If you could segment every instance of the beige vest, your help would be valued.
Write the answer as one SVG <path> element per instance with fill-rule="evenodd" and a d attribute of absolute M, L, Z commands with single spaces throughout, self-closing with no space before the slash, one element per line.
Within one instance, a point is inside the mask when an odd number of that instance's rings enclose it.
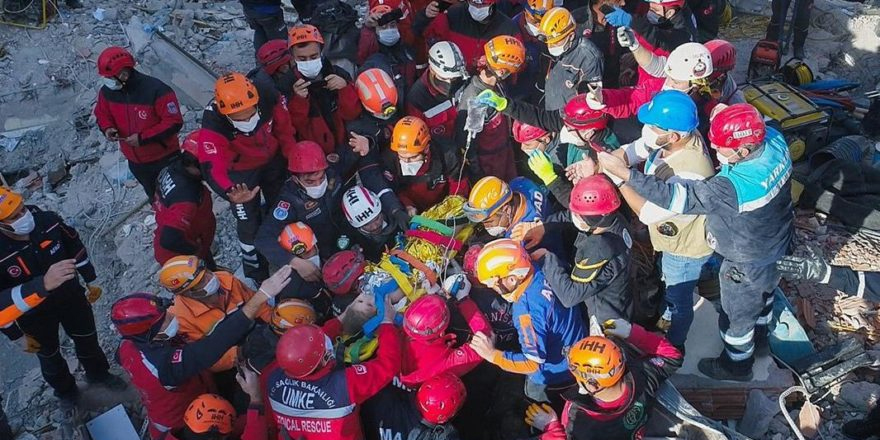
<path fill-rule="evenodd" d="M 713 251 L 707 243 L 705 226 L 706 220 L 705 215 L 679 215 L 663 222 L 648 225 L 651 239 L 655 251 L 666 252 L 676 255 L 694 258 L 710 255 Z M 714 176 L 715 172 L 711 159 L 703 152 L 702 139 L 697 135 L 685 148 L 663 158 L 663 163 L 655 165 L 652 160 L 659 151 L 649 157 L 645 167 L 646 174 L 653 175 L 665 181 L 674 175 L 685 172 L 706 177 Z"/>

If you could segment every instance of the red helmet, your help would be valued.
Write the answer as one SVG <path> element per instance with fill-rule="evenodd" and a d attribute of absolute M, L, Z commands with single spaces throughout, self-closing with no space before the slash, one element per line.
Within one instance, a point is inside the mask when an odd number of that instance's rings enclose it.
<path fill-rule="evenodd" d="M 714 77 L 719 76 L 734 69 L 736 62 L 736 48 L 729 41 L 718 39 L 714 39 L 703 44 L 709 50 L 713 66 L 713 73 L 709 76 Z"/>
<path fill-rule="evenodd" d="M 762 144 L 766 134 L 766 127 L 762 116 L 755 107 L 746 103 L 741 103 L 728 106 L 716 114 L 711 121 L 708 136 L 713 148 L 723 148 L 736 149 L 745 146 Z"/>
<path fill-rule="evenodd" d="M 617 190 L 614 184 L 607 179 L 604 175 L 594 175 L 589 177 L 581 179 L 574 186 L 570 194 L 570 209 L 572 213 L 585 216 L 599 216 L 612 213 L 620 207 L 621 203 Z"/>
<path fill-rule="evenodd" d="M 365 271 L 366 263 L 364 256 L 360 252 L 353 250 L 345 250 L 336 253 L 327 260 L 322 266 L 322 277 L 324 282 L 331 292 L 337 295 L 344 295 L 352 292 L 355 284 Z"/>
<path fill-rule="evenodd" d="M 418 408 L 423 418 L 428 422 L 434 424 L 440 424 L 445 423 L 455 416 L 466 400 L 467 393 L 463 383 L 458 377 L 448 371 L 439 375 L 430 378 L 422 383 L 417 393 L 417 400 Z"/>
<path fill-rule="evenodd" d="M 467 250 L 464 254 L 462 267 L 465 273 L 466 273 L 470 280 L 476 280 L 476 262 L 479 254 L 483 247 L 481 244 L 472 244 Z"/>
<path fill-rule="evenodd" d="M 150 293 L 133 293 L 117 300 L 111 307 L 111 319 L 120 334 L 124 337 L 140 335 L 146 333 L 156 324 L 164 318 L 169 301 Z"/>
<path fill-rule="evenodd" d="M 327 363 L 333 355 L 332 347 L 327 347 L 329 340 L 320 327 L 313 324 L 305 324 L 288 329 L 279 340 L 276 349 L 276 357 L 278 364 L 288 376 L 295 378 L 303 378 L 314 372 Z"/>
<path fill-rule="evenodd" d="M 200 148 L 203 129 L 199 128 L 187 135 L 183 141 L 180 146 L 182 152 L 190 154 L 195 157 L 198 157 L 199 148 Z"/>
<path fill-rule="evenodd" d="M 424 295 L 413 302 L 404 313 L 403 324 L 404 331 L 410 338 L 418 340 L 432 340 L 442 335 L 448 326 L 450 321 L 450 314 L 445 301 L 440 296 L 434 295 Z"/>
<path fill-rule="evenodd" d="M 260 47 L 257 53 L 257 57 L 259 64 L 263 66 L 267 73 L 271 75 L 277 72 L 279 68 L 290 61 L 292 57 L 288 48 L 287 40 L 274 39 L 267 42 Z"/>
<path fill-rule="evenodd" d="M 575 96 L 566 103 L 562 113 L 562 118 L 565 125 L 572 129 L 581 130 L 591 129 L 602 130 L 606 128 L 608 123 L 606 115 L 602 111 L 591 109 L 587 103 L 585 94 L 581 94 Z"/>
<path fill-rule="evenodd" d="M 125 48 L 114 46 L 106 48 L 100 55 L 97 62 L 98 72 L 101 77 L 115 77 L 125 68 L 134 68 L 135 62 L 133 57 Z"/>
<path fill-rule="evenodd" d="M 547 134 L 547 131 L 539 127 L 534 126 L 515 120 L 512 127 L 512 133 L 515 140 L 520 143 L 528 142 L 539 138 Z"/>
<path fill-rule="evenodd" d="M 288 161 L 288 169 L 293 173 L 304 174 L 317 172 L 328 168 L 328 163 L 321 146 L 313 141 L 300 141 L 295 145 L 290 154 Z"/>

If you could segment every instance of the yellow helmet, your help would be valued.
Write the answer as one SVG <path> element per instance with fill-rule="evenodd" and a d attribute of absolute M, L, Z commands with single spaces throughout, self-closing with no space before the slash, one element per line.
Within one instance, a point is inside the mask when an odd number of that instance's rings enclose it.
<path fill-rule="evenodd" d="M 499 178 L 494 176 L 487 176 L 477 181 L 471 190 L 467 201 L 463 207 L 464 212 L 470 221 L 478 223 L 486 220 L 507 203 L 512 200 L 513 194 L 508 184 Z"/>
<path fill-rule="evenodd" d="M 168 260 L 159 271 L 158 275 L 160 284 L 173 293 L 177 294 L 188 290 L 193 286 L 197 285 L 204 278 L 206 270 L 205 264 L 202 260 L 195 256 L 177 256 Z"/>
<path fill-rule="evenodd" d="M 622 377 L 625 370 L 625 358 L 619 347 L 610 339 L 600 336 L 591 336 L 580 340 L 572 346 L 568 353 L 569 368 L 576 380 L 583 385 L 589 385 L 595 388 L 605 388 L 615 385 Z"/>
<path fill-rule="evenodd" d="M 528 0 L 523 6 L 526 19 L 531 23 L 535 25 L 539 25 L 544 15 L 554 6 L 554 2 L 551 0 Z"/>
<path fill-rule="evenodd" d="M 562 7 L 556 7 L 549 10 L 542 18 L 539 26 L 539 30 L 544 39 L 545 43 L 549 45 L 555 45 L 561 42 L 574 33 L 576 26 L 575 22 L 570 12 L 566 9 Z"/>
<path fill-rule="evenodd" d="M 306 301 L 294 298 L 290 298 L 282 301 L 275 306 L 270 322 L 271 327 L 276 334 L 283 334 L 287 329 L 304 324 L 313 324 L 316 319 L 316 313 L 312 305 Z"/>
<path fill-rule="evenodd" d="M 495 240 L 485 245 L 477 256 L 476 267 L 476 276 L 480 282 L 490 288 L 494 288 L 501 279 L 509 276 L 513 276 L 524 279 L 532 273 L 532 265 L 529 255 L 518 241 L 507 238 Z M 510 302 L 510 298 L 504 297 Z"/>
<path fill-rule="evenodd" d="M 20 194 L 5 187 L 0 187 L 0 220 L 3 220 L 9 217 L 21 207 L 23 203 L 23 199 Z"/>

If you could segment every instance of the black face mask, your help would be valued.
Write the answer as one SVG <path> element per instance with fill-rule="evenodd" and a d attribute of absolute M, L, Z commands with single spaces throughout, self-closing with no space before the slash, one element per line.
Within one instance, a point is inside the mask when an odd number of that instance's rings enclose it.
<path fill-rule="evenodd" d="M 448 81 L 442 80 L 436 77 L 433 73 L 429 72 L 428 77 L 429 83 L 443 95 L 446 96 L 451 96 L 459 87 L 463 82 L 460 78 L 452 79 L 454 80 Z"/>

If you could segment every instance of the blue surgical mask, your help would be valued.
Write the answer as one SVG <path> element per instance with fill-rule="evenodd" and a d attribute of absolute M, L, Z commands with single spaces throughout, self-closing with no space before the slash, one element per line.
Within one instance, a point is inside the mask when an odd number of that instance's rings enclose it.
<path fill-rule="evenodd" d="M 377 38 L 380 43 L 385 46 L 392 46 L 396 44 L 400 39 L 400 33 L 398 27 L 394 27 L 390 28 L 377 30 Z"/>

